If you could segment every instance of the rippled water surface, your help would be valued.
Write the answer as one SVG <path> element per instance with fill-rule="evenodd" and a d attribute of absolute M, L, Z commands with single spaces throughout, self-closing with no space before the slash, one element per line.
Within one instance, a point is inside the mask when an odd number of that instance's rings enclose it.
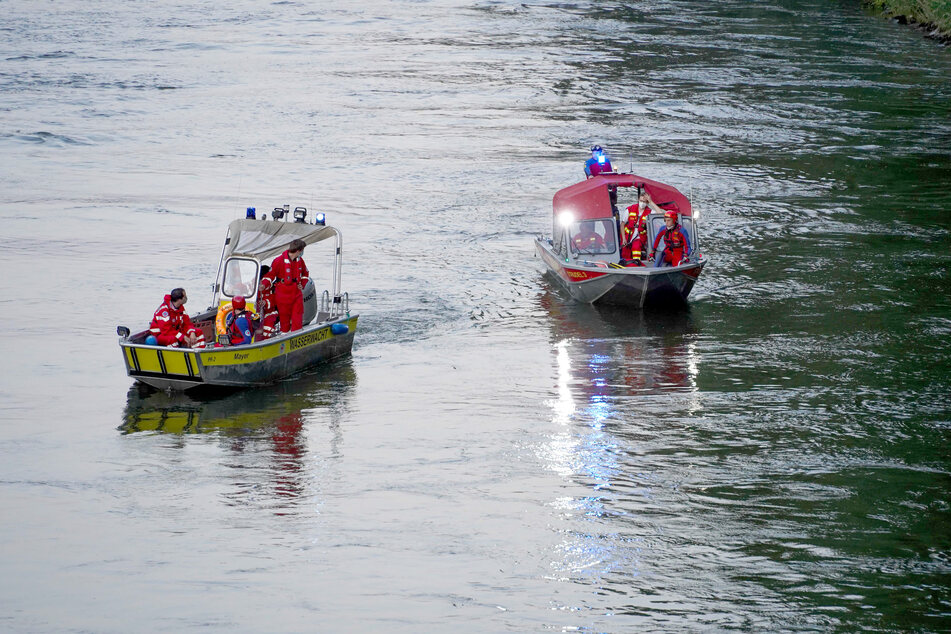
<path fill-rule="evenodd" d="M 11 631 L 591 631 L 939 631 L 951 629 L 951 213 L 951 50 L 865 13 L 852 1 L 413 2 L 36 2 L 1 0 L 0 5 L 0 200 L 3 330 L 0 375 L 0 629 Z M 352 357 L 269 388 L 200 398 L 142 391 L 126 377 L 114 335 L 117 323 L 143 328 L 166 291 L 186 286 L 193 312 L 207 306 L 226 224 L 250 205 L 264 210 L 286 203 L 323 210 L 345 236 L 344 286 L 361 321 Z M 711 260 L 685 310 L 641 313 L 573 305 L 544 278 L 531 238 L 549 230 L 552 193 L 580 179 L 588 145 L 604 144 L 618 166 L 679 187 L 702 209 L 703 249 Z"/>

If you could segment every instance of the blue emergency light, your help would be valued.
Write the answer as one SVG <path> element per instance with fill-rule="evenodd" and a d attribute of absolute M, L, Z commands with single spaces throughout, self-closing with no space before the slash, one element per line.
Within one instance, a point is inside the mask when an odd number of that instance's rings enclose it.
<path fill-rule="evenodd" d="M 246 214 L 246 219 L 256 219 L 256 209 L 253 207 L 247 207 Z"/>
<path fill-rule="evenodd" d="M 314 225 L 325 225 L 325 214 L 322 212 L 317 212 L 314 217 Z"/>

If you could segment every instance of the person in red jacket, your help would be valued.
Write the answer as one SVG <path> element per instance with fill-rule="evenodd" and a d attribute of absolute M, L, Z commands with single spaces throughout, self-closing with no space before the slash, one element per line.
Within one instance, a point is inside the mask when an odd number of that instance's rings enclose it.
<path fill-rule="evenodd" d="M 246 310 L 246 301 L 243 296 L 239 295 L 232 298 L 232 312 L 226 316 L 226 320 L 231 346 L 248 344 L 252 343 L 254 330 L 251 316 Z"/>
<path fill-rule="evenodd" d="M 658 233 L 654 241 L 650 258 L 655 261 L 655 267 L 668 266 L 677 266 L 687 259 L 692 250 L 687 232 L 678 224 L 676 212 L 669 211 L 665 213 L 665 228 Z M 657 257 L 657 249 L 662 239 L 664 244 L 660 257 Z"/>
<path fill-rule="evenodd" d="M 273 260 L 270 271 L 274 273 L 275 279 L 275 300 L 281 326 L 282 333 L 288 333 L 302 328 L 303 315 L 303 289 L 309 280 L 309 272 L 302 258 L 305 242 L 299 238 L 291 242 L 286 251 Z"/>
<path fill-rule="evenodd" d="M 629 213 L 626 221 L 622 228 L 622 237 L 621 259 L 634 264 L 646 258 L 648 241 L 646 220 L 650 213 L 664 213 L 664 210 L 654 203 L 649 193 L 644 189 L 640 194 L 638 203 L 627 208 Z"/>
<path fill-rule="evenodd" d="M 573 238 L 574 250 L 580 254 L 596 254 L 605 248 L 605 242 L 601 235 L 597 233 L 594 221 L 586 220 L 581 223 L 578 233 Z"/>
<path fill-rule="evenodd" d="M 163 302 L 155 312 L 150 325 L 150 333 L 155 337 L 159 345 L 174 347 L 180 347 L 184 345 L 194 348 L 201 348 L 205 346 L 205 341 L 203 332 L 193 324 L 183 308 L 188 298 L 183 288 L 176 288 L 166 295 Z"/>
<path fill-rule="evenodd" d="M 279 318 L 275 298 L 274 288 L 275 278 L 274 274 L 266 264 L 261 267 L 261 276 L 255 306 L 256 310 L 260 316 L 261 331 L 259 337 L 260 340 L 271 338 L 274 334 L 275 328 Z"/>

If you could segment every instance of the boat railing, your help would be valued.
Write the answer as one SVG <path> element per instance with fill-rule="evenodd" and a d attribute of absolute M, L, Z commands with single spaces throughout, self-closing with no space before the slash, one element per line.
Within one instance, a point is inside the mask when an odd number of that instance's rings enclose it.
<path fill-rule="evenodd" d="M 323 321 L 345 315 L 349 315 L 349 294 L 345 292 L 338 296 L 336 296 L 331 300 L 330 291 L 324 290 L 321 296 L 320 304 L 317 316 L 317 321 Z"/>

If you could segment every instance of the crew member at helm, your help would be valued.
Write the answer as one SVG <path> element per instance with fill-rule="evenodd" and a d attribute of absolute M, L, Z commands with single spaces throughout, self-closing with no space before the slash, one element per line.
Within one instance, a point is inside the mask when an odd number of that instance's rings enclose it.
<path fill-rule="evenodd" d="M 286 333 L 301 329 L 303 320 L 303 289 L 309 280 L 309 272 L 302 256 L 306 243 L 300 239 L 294 239 L 286 251 L 272 261 L 271 270 L 275 276 L 275 298 L 282 332 Z"/>
<path fill-rule="evenodd" d="M 613 171 L 609 157 L 600 145 L 596 145 L 591 148 L 592 157 L 586 161 L 584 168 L 585 173 L 588 178 L 595 176 L 601 173 L 609 173 Z"/>
<path fill-rule="evenodd" d="M 669 266 L 677 266 L 687 259 L 692 251 L 688 235 L 685 229 L 678 224 L 676 211 L 666 211 L 664 217 L 666 227 L 656 235 L 653 245 L 650 259 L 655 262 L 654 267 Z M 657 257 L 657 250 L 661 240 L 665 241 L 660 257 Z"/>
<path fill-rule="evenodd" d="M 605 241 L 596 231 L 595 225 L 594 221 L 587 220 L 581 223 L 578 233 L 574 236 L 572 241 L 575 249 L 578 253 L 591 254 L 605 249 Z"/>
<path fill-rule="evenodd" d="M 248 344 L 252 342 L 253 334 L 253 326 L 251 316 L 246 310 L 246 301 L 245 297 L 238 295 L 233 298 L 231 303 L 232 307 L 232 311 L 227 315 L 227 328 L 231 345 L 237 345 Z"/>
<path fill-rule="evenodd" d="M 255 307 L 260 316 L 261 322 L 261 332 L 258 338 L 262 340 L 269 338 L 274 335 L 275 328 L 278 322 L 278 313 L 276 304 L 274 291 L 275 275 L 266 264 L 261 267 L 261 277 Z"/>
<path fill-rule="evenodd" d="M 206 345 L 202 330 L 193 325 L 189 317 L 185 312 L 184 305 L 187 300 L 187 296 L 183 288 L 175 288 L 165 297 L 163 302 L 155 312 L 150 324 L 150 334 L 156 338 L 158 345 L 173 347 L 187 346 L 194 348 L 202 348 Z"/>

